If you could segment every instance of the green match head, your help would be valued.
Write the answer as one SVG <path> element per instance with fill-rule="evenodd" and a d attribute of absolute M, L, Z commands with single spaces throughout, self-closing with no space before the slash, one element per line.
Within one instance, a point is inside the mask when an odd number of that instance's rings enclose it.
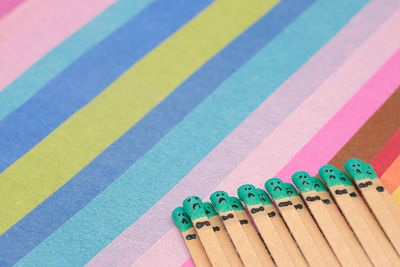
<path fill-rule="evenodd" d="M 353 158 L 346 161 L 346 163 L 344 165 L 345 169 L 349 175 L 351 177 L 355 180 L 357 181 L 360 180 L 367 178 L 367 173 L 366 175 L 365 170 L 362 162 L 358 159 Z"/>
<path fill-rule="evenodd" d="M 248 206 L 257 205 L 261 204 L 261 202 L 257 194 L 256 190 L 254 186 L 249 184 L 245 184 L 238 188 L 237 193 L 240 199 Z"/>
<path fill-rule="evenodd" d="M 319 173 L 322 179 L 329 187 L 343 184 L 341 180 L 340 180 L 336 171 L 338 170 L 332 165 L 325 165 L 319 169 Z"/>
<path fill-rule="evenodd" d="M 327 191 L 326 187 L 325 186 L 319 178 L 315 177 L 310 177 L 310 179 L 312 190 L 319 192 L 323 191 Z"/>
<path fill-rule="evenodd" d="M 269 196 L 263 189 L 258 188 L 257 187 L 256 192 L 261 202 L 264 206 L 268 205 L 272 205 L 272 202 Z"/>
<path fill-rule="evenodd" d="M 294 186 L 290 183 L 283 183 L 283 188 L 285 192 L 287 197 L 299 196 L 298 195 L 298 193 Z"/>
<path fill-rule="evenodd" d="M 187 198 L 183 201 L 183 207 L 186 212 L 192 220 L 199 219 L 197 218 L 207 217 L 205 211 L 204 206 L 200 198 L 196 196 L 192 196 Z"/>
<path fill-rule="evenodd" d="M 284 192 L 283 183 L 280 179 L 276 178 L 270 178 L 272 179 L 267 180 L 265 184 L 265 187 L 268 193 L 275 199 L 280 199 L 286 197 L 286 192 Z"/>
<path fill-rule="evenodd" d="M 215 209 L 213 205 L 209 202 L 205 202 L 203 203 L 205 210 L 205 212 L 208 218 L 211 218 L 218 215 L 218 214 Z"/>
<path fill-rule="evenodd" d="M 304 171 L 300 171 L 295 173 L 292 175 L 292 180 L 293 182 L 299 190 L 303 193 L 307 192 L 312 191 L 314 190 L 310 182 L 310 177 L 308 173 Z"/>
<path fill-rule="evenodd" d="M 178 228 L 182 233 L 193 227 L 193 225 L 190 218 L 185 211 L 183 207 L 178 207 L 172 212 L 172 216 L 174 221 Z"/>
<path fill-rule="evenodd" d="M 365 174 L 366 173 L 368 178 L 373 179 L 378 179 L 378 177 L 375 171 L 370 164 L 367 163 L 363 163 L 363 166 L 365 170 Z"/>
<path fill-rule="evenodd" d="M 235 211 L 237 211 L 244 210 L 244 209 L 241 202 L 237 197 L 231 196 L 230 199 L 232 207 Z"/>
<path fill-rule="evenodd" d="M 345 171 L 341 170 L 336 170 L 337 175 L 341 181 L 343 185 L 348 186 L 354 186 L 350 178 Z"/>
<path fill-rule="evenodd" d="M 231 204 L 229 195 L 225 192 L 223 191 L 215 191 L 210 197 L 210 199 L 215 208 L 220 212 L 223 212 L 232 211 L 233 209 Z"/>

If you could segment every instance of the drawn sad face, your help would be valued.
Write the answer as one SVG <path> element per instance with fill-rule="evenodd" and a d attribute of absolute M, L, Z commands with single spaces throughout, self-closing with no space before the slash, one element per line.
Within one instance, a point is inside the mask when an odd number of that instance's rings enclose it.
<path fill-rule="evenodd" d="M 210 197 L 210 199 L 213 204 L 217 209 L 220 212 L 225 212 L 233 210 L 230 200 L 230 198 L 228 194 L 226 192 L 222 191 L 215 191 Z"/>
<path fill-rule="evenodd" d="M 366 175 L 363 165 L 363 163 L 358 159 L 352 158 L 354 159 L 349 159 L 344 165 L 347 172 L 354 180 L 361 180 L 367 178 Z"/>
<path fill-rule="evenodd" d="M 202 202 L 200 198 L 196 196 L 192 196 L 187 198 L 183 201 L 183 207 L 186 212 L 190 217 L 193 220 L 204 217 L 206 217 L 206 215 L 204 207 Z"/>
<path fill-rule="evenodd" d="M 284 192 L 283 183 L 280 179 L 276 178 L 272 178 L 272 179 L 267 180 L 265 184 L 265 187 L 269 194 L 275 199 L 279 199 L 283 198 L 287 196 L 286 192 L 285 190 Z"/>
<path fill-rule="evenodd" d="M 343 185 L 341 184 L 343 184 L 339 178 L 336 171 L 337 171 L 335 167 L 332 165 L 325 165 L 319 169 L 319 173 L 324 182 L 329 186 Z"/>
<path fill-rule="evenodd" d="M 247 184 L 240 187 L 239 187 L 237 192 L 239 197 L 242 201 L 246 203 L 247 206 L 257 205 L 261 204 L 261 202 L 257 194 L 256 190 L 254 186 L 250 184 Z"/>
<path fill-rule="evenodd" d="M 183 207 L 178 207 L 172 212 L 172 216 L 174 221 L 178 228 L 182 233 L 193 227 L 193 225 L 190 219 L 190 218 L 185 211 Z"/>
<path fill-rule="evenodd" d="M 303 171 L 300 171 L 293 174 L 292 179 L 293 182 L 296 186 L 302 192 L 306 192 L 314 190 L 310 181 L 310 177 L 308 173 Z"/>

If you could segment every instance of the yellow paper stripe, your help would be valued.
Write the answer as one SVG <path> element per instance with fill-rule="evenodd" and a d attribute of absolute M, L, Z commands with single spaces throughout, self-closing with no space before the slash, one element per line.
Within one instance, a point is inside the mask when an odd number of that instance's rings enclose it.
<path fill-rule="evenodd" d="M 59 188 L 143 117 L 149 111 L 190 75 L 210 58 L 257 20 L 276 4 L 279 0 L 218 0 L 210 6 L 131 68 L 100 95 L 74 115 L 54 131 L 45 139 L 6 170 L 0 176 L 0 233 L 4 232 Z"/>
<path fill-rule="evenodd" d="M 392 195 L 392 197 L 395 202 L 398 206 L 400 209 L 400 186 L 399 186 Z"/>

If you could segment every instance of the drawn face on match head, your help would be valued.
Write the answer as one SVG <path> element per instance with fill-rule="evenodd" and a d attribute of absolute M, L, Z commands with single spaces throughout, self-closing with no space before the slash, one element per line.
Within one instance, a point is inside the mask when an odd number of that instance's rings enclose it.
<path fill-rule="evenodd" d="M 268 193 L 275 199 L 280 199 L 286 197 L 286 192 L 284 192 L 283 183 L 280 179 L 276 178 L 272 178 L 268 180 L 267 180 L 265 184 L 265 187 Z"/>
<path fill-rule="evenodd" d="M 368 178 L 373 179 L 378 179 L 378 177 L 375 171 L 370 164 L 366 163 L 363 163 L 362 165 L 364 168 L 366 174 Z"/>
<path fill-rule="evenodd" d="M 299 196 L 298 195 L 297 190 L 295 188 L 291 183 L 284 183 L 283 186 L 284 192 L 285 192 L 287 197 Z"/>
<path fill-rule="evenodd" d="M 233 209 L 231 205 L 230 198 L 228 194 L 226 192 L 222 191 L 215 191 L 210 197 L 210 199 L 215 208 L 220 212 L 223 212 L 232 211 Z"/>
<path fill-rule="evenodd" d="M 345 169 L 349 175 L 351 177 L 355 180 L 357 181 L 360 180 L 367 178 L 367 176 L 364 169 L 363 164 L 361 161 L 361 160 L 353 158 L 346 161 L 345 166 L 344 164 Z"/>
<path fill-rule="evenodd" d="M 293 182 L 299 190 L 303 193 L 314 190 L 310 181 L 310 177 L 308 173 L 303 171 L 300 171 L 293 174 L 292 179 Z"/>
<path fill-rule="evenodd" d="M 263 190 L 259 188 L 257 188 L 256 191 L 257 195 L 259 198 L 261 202 L 264 206 L 271 205 L 272 205 L 272 202 L 270 198 L 267 193 Z"/>
<path fill-rule="evenodd" d="M 193 225 L 190 218 L 182 207 L 178 207 L 172 212 L 172 216 L 174 221 L 178 228 L 182 233 L 193 227 Z"/>
<path fill-rule="evenodd" d="M 332 165 L 325 165 L 319 169 L 319 173 L 324 182 L 329 186 L 343 185 L 342 181 L 339 178 L 336 172 L 336 168 Z"/>
<path fill-rule="evenodd" d="M 345 171 L 341 170 L 336 170 L 337 175 L 341 181 L 343 185 L 348 186 L 354 186 L 350 178 Z"/>
<path fill-rule="evenodd" d="M 205 208 L 205 212 L 208 218 L 211 218 L 218 215 L 218 214 L 215 209 L 213 205 L 209 202 L 203 202 L 204 208 Z"/>
<path fill-rule="evenodd" d="M 244 210 L 244 209 L 240 200 L 241 199 L 239 199 L 235 197 L 231 196 L 230 199 L 232 207 L 235 211 L 239 211 Z"/>
<path fill-rule="evenodd" d="M 327 191 L 326 187 L 325 186 L 319 178 L 315 177 L 310 177 L 311 185 L 314 191 L 318 192 Z"/>
<path fill-rule="evenodd" d="M 195 220 L 199 218 L 206 217 L 207 217 L 205 211 L 203 204 L 200 198 L 196 196 L 192 196 L 187 198 L 183 201 L 183 207 L 186 212 L 192 220 Z"/>
<path fill-rule="evenodd" d="M 254 186 L 249 184 L 245 184 L 247 185 L 242 185 L 242 186 L 238 188 L 237 193 L 240 199 L 248 206 L 256 205 L 260 205 L 262 203 L 261 202 L 257 194 L 256 190 Z"/>

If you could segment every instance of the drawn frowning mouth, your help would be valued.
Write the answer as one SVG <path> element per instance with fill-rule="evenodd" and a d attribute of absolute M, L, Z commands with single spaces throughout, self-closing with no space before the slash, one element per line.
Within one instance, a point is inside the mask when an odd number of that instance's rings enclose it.
<path fill-rule="evenodd" d="M 224 198 L 220 198 L 219 201 L 220 204 L 223 200 L 224 201 L 226 202 L 226 199 Z"/>
<path fill-rule="evenodd" d="M 303 180 L 302 185 L 306 184 L 309 185 L 309 182 L 305 181 L 304 182 Z"/>
<path fill-rule="evenodd" d="M 255 195 L 253 193 L 249 193 L 248 195 L 249 199 L 250 197 L 254 197 Z"/>
<path fill-rule="evenodd" d="M 274 189 L 275 192 L 277 190 L 282 191 L 282 190 L 280 186 L 276 186 Z"/>
<path fill-rule="evenodd" d="M 194 211 L 196 209 L 196 205 L 199 209 L 200 207 L 199 203 L 195 203 L 195 205 L 194 203 L 192 207 L 193 209 Z"/>

